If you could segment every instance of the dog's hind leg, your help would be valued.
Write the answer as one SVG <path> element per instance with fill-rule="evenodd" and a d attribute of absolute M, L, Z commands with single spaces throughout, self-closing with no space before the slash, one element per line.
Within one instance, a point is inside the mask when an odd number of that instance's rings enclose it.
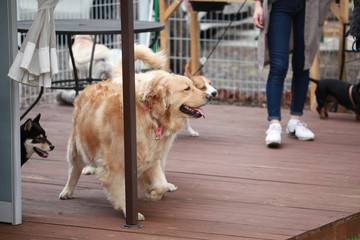
<path fill-rule="evenodd" d="M 82 168 L 79 168 L 78 166 L 70 164 L 69 169 L 68 175 L 68 179 L 66 184 L 64 188 L 61 193 L 60 192 L 59 198 L 63 200 L 72 198 L 73 193 L 76 185 L 80 177 Z"/>
<path fill-rule="evenodd" d="M 326 104 L 326 95 L 325 97 L 321 95 L 320 90 L 319 92 L 317 88 L 315 92 L 316 94 L 316 98 L 318 106 L 317 107 L 317 112 L 318 112 L 321 119 L 326 119 L 328 116 L 326 109 L 325 102 Z"/>
<path fill-rule="evenodd" d="M 328 110 L 327 112 L 328 106 L 327 107 L 328 103 L 326 100 L 321 110 L 322 118 L 323 119 L 327 119 L 328 117 Z"/>
<path fill-rule="evenodd" d="M 77 143 L 71 139 L 68 144 L 68 153 L 67 151 L 69 165 L 68 178 L 67 182 L 65 186 L 59 196 L 59 198 L 63 200 L 67 199 L 72 198 L 73 193 L 76 185 L 80 177 L 82 169 L 83 169 L 84 165 L 82 158 L 77 150 L 75 144 Z"/>
<path fill-rule="evenodd" d="M 190 120 L 189 119 L 185 119 L 184 121 L 185 125 L 185 128 L 189 134 L 193 137 L 195 137 L 199 136 L 199 133 L 192 128 L 190 124 Z"/>
<path fill-rule="evenodd" d="M 124 169 L 118 166 L 114 165 L 106 165 L 99 167 L 96 173 L 106 193 L 109 200 L 116 210 L 121 210 L 126 218 L 126 212 L 125 189 L 125 182 Z M 140 213 L 138 213 L 138 221 L 145 220 L 145 217 Z"/>

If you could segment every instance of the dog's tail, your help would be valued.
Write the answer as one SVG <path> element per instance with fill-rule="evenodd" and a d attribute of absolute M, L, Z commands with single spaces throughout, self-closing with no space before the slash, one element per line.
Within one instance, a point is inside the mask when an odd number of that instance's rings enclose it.
<path fill-rule="evenodd" d="M 319 80 L 313 79 L 314 78 L 309 78 L 311 82 L 316 83 L 314 84 L 318 84 Z"/>
<path fill-rule="evenodd" d="M 122 83 L 122 59 L 120 56 L 114 65 L 112 73 L 112 80 L 113 82 Z"/>
<path fill-rule="evenodd" d="M 75 92 L 76 91 L 72 91 L 60 90 L 56 93 L 56 99 L 60 105 L 73 105 L 76 97 Z"/>
<path fill-rule="evenodd" d="M 138 60 L 142 60 L 144 63 L 149 65 L 153 67 L 162 67 L 166 64 L 167 58 L 165 54 L 164 50 L 154 53 L 151 49 L 143 45 L 137 44 L 135 44 L 134 47 L 134 55 L 135 61 Z"/>
<path fill-rule="evenodd" d="M 143 45 L 138 44 L 134 44 L 134 61 L 141 60 L 146 64 L 156 68 L 164 66 L 166 64 L 167 58 L 165 53 L 164 50 L 155 53 L 149 48 Z M 112 78 L 114 82 L 122 83 L 122 61 L 121 57 L 120 57 L 115 64 L 113 70 L 112 74 Z"/>

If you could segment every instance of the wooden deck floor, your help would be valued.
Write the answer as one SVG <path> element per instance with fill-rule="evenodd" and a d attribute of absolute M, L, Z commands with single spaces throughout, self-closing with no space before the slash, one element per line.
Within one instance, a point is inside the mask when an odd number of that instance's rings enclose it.
<path fill-rule="evenodd" d="M 0 224 L 0 239 L 190 239 L 287 239 L 345 217 L 360 211 L 360 123 L 355 121 L 355 116 L 351 114 L 330 113 L 329 120 L 319 120 L 317 113 L 306 111 L 303 119 L 316 134 L 316 141 L 306 142 L 290 138 L 283 134 L 283 146 L 278 149 L 270 149 L 266 147 L 264 141 L 267 125 L 265 109 L 224 105 L 210 105 L 205 107 L 206 119 L 192 120 L 192 126 L 201 133 L 199 138 L 189 137 L 183 129 L 179 134 L 168 156 L 166 175 L 168 180 L 179 187 L 177 191 L 167 194 L 162 200 L 155 202 L 145 202 L 143 193 L 139 192 L 139 211 L 145 215 L 144 227 L 136 230 L 126 230 L 120 227 L 125 221 L 122 214 L 112 208 L 96 178 L 92 176 L 81 176 L 74 195 L 74 199 L 63 201 L 57 198 L 67 179 L 67 165 L 65 158 L 67 140 L 71 127 L 71 116 L 73 107 L 54 105 L 38 105 L 27 117 L 34 117 L 38 112 L 42 113 L 41 123 L 47 131 L 49 138 L 56 147 L 47 160 L 34 156 L 22 169 L 23 224 L 18 226 Z M 283 129 L 288 118 L 288 109 L 282 112 L 284 121 Z"/>

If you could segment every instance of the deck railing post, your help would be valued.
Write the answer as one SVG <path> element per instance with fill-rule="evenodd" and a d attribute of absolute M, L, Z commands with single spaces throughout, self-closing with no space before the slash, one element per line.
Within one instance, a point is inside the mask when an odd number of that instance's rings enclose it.
<path fill-rule="evenodd" d="M 126 203 L 126 224 L 121 226 L 125 228 L 139 228 L 143 226 L 137 223 L 138 208 L 137 203 L 137 161 L 136 138 L 136 124 L 135 101 L 135 81 L 134 58 L 134 36 L 133 0 L 121 0 L 121 14 L 122 44 L 122 64 L 122 68 L 126 69 L 123 73 L 123 103 L 124 135 L 125 179 Z"/>

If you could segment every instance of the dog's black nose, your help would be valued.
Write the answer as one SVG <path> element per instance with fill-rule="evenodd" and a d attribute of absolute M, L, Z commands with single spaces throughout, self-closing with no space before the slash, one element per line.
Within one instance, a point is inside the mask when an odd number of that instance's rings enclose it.
<path fill-rule="evenodd" d="M 216 97 L 217 95 L 217 91 L 214 91 L 211 93 L 212 97 Z"/>
<path fill-rule="evenodd" d="M 52 150 L 56 147 L 55 146 L 51 145 L 50 148 L 50 150 Z"/>

